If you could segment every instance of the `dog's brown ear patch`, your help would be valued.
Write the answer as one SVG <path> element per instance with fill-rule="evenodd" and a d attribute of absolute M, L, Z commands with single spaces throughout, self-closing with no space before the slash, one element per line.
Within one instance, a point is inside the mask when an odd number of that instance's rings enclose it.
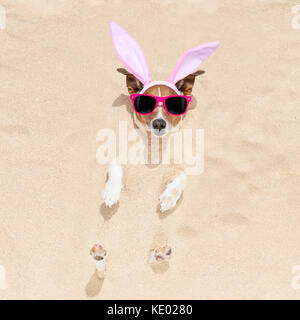
<path fill-rule="evenodd" d="M 178 90 L 182 92 L 183 92 L 184 95 L 191 95 L 195 80 L 195 77 L 199 75 L 201 75 L 205 73 L 205 71 L 201 70 L 199 70 L 195 72 L 180 80 L 175 84 Z"/>
<path fill-rule="evenodd" d="M 143 88 L 144 87 L 141 81 L 140 81 L 133 75 L 125 69 L 123 68 L 119 68 L 116 70 L 124 75 L 126 75 L 126 83 L 128 90 L 129 94 L 134 94 L 140 92 Z"/>

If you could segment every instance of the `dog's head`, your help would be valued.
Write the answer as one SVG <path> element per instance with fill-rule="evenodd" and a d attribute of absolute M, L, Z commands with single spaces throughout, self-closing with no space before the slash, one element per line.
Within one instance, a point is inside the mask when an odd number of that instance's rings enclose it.
<path fill-rule="evenodd" d="M 168 82 L 151 82 L 150 70 L 146 59 L 144 53 L 137 42 L 122 28 L 117 23 L 111 22 L 111 33 L 114 46 L 119 57 L 127 69 L 117 69 L 126 76 L 126 81 L 129 94 L 141 93 L 158 97 L 162 97 L 178 95 L 191 95 L 192 90 L 196 76 L 204 72 L 202 71 L 196 71 L 201 63 L 218 47 L 219 43 L 215 42 L 207 43 L 188 50 L 180 57 L 171 74 Z M 171 114 L 165 111 L 160 105 L 151 113 L 147 114 L 134 113 L 135 123 L 142 129 L 151 130 L 157 136 L 162 137 L 172 129 L 177 127 L 181 120 L 182 116 Z M 181 111 L 177 114 L 183 114 Z"/>
<path fill-rule="evenodd" d="M 190 96 L 193 88 L 196 76 L 206 73 L 201 70 L 193 73 L 178 81 L 175 85 L 176 89 L 164 84 L 156 84 L 144 90 L 144 84 L 124 68 L 120 68 L 116 70 L 126 76 L 126 84 L 129 95 L 143 92 L 145 94 L 160 97 L 174 96 L 179 94 L 181 95 Z M 134 119 L 137 126 L 141 129 L 147 131 L 151 131 L 156 137 L 162 137 L 169 133 L 172 130 L 177 128 L 183 119 L 183 116 L 173 115 L 166 111 L 161 102 L 160 102 L 157 108 L 152 113 L 144 115 L 140 113 L 134 113 Z"/>

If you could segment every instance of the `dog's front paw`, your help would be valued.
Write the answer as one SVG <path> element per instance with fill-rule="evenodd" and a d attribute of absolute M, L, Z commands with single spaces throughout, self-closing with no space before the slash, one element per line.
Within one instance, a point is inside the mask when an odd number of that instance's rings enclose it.
<path fill-rule="evenodd" d="M 122 187 L 122 181 L 123 171 L 121 166 L 118 162 L 117 159 L 113 159 L 113 160 L 110 164 L 108 172 L 108 181 L 107 181 L 104 189 L 102 192 L 102 197 L 107 207 L 110 207 L 117 203 L 120 199 L 120 195 Z"/>
<path fill-rule="evenodd" d="M 171 190 L 170 188 L 166 188 L 166 190 L 161 194 L 159 199 L 160 203 L 160 211 L 163 212 L 167 211 L 175 207 L 175 206 L 177 202 L 180 197 L 181 193 L 180 191 L 175 189 Z"/>
<path fill-rule="evenodd" d="M 163 212 L 167 211 L 175 207 L 177 202 L 179 199 L 185 187 L 186 181 L 186 176 L 183 172 L 181 175 L 177 177 L 169 184 L 167 186 L 163 193 L 161 194 L 159 198 L 160 204 L 160 211 Z"/>
<path fill-rule="evenodd" d="M 108 181 L 105 186 L 104 190 L 102 192 L 102 197 L 107 207 L 110 207 L 117 203 L 120 199 L 121 185 L 118 186 L 113 183 L 110 181 Z"/>

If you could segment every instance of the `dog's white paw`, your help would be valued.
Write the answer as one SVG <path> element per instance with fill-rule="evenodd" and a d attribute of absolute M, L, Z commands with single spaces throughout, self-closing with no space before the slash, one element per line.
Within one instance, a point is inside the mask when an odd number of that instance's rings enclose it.
<path fill-rule="evenodd" d="M 102 192 L 102 197 L 107 207 L 110 207 L 117 203 L 120 199 L 121 186 L 117 186 L 112 183 L 109 181 L 108 181 L 105 186 L 104 190 Z"/>
<path fill-rule="evenodd" d="M 109 177 L 104 189 L 102 192 L 102 197 L 107 207 L 110 207 L 117 203 L 120 199 L 120 195 L 122 188 L 122 177 L 123 173 L 122 168 L 117 162 L 116 160 L 113 160 L 110 165 L 108 172 Z"/>
<path fill-rule="evenodd" d="M 186 183 L 186 177 L 185 173 L 182 173 L 182 174 L 178 176 L 169 184 L 167 186 L 163 193 L 161 194 L 159 198 L 160 204 L 160 211 L 163 212 L 167 211 L 175 207 L 177 202 L 179 199 L 185 187 Z"/>

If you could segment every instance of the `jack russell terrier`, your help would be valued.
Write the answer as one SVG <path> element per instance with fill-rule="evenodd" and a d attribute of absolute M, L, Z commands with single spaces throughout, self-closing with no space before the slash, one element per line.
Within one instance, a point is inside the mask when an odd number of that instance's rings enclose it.
<path fill-rule="evenodd" d="M 127 87 L 134 110 L 134 120 L 137 127 L 147 132 L 151 132 L 154 137 L 162 138 L 179 126 L 191 100 L 191 94 L 196 76 L 205 72 L 203 71 L 196 71 L 199 66 L 208 56 L 212 54 L 219 44 L 218 42 L 213 42 L 201 45 L 188 50 L 181 56 L 174 68 L 168 81 L 151 81 L 150 76 L 150 71 L 144 53 L 136 41 L 123 29 L 117 23 L 111 22 L 111 34 L 114 47 L 119 57 L 127 69 L 119 68 L 118 71 L 126 76 L 126 81 Z M 122 187 L 122 181 L 123 171 L 121 166 L 115 158 L 109 166 L 108 175 L 108 180 L 102 193 L 102 197 L 106 205 L 110 207 L 119 201 Z M 160 211 L 164 212 L 174 208 L 177 202 L 181 196 L 186 184 L 186 175 L 183 171 L 172 180 L 166 187 L 164 191 L 159 197 L 160 205 Z"/>

